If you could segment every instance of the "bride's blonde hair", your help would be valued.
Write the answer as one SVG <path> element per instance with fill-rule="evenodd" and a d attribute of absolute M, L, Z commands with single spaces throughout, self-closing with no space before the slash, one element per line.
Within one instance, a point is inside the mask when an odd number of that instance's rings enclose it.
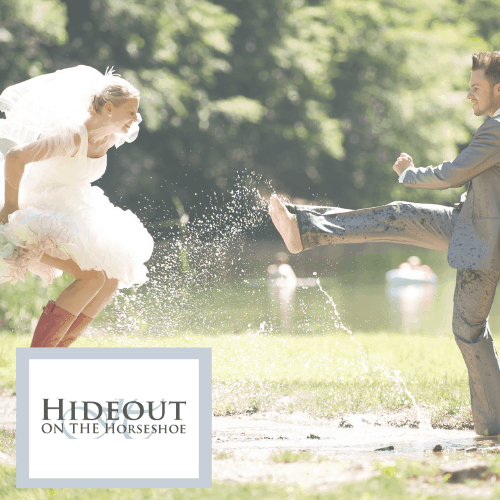
<path fill-rule="evenodd" d="M 140 93 L 138 89 L 134 87 L 131 83 L 116 75 L 106 75 L 112 82 L 104 88 L 100 93 L 94 96 L 89 111 L 93 114 L 99 114 L 105 103 L 109 101 L 116 106 L 121 105 L 127 98 L 140 98 Z"/>

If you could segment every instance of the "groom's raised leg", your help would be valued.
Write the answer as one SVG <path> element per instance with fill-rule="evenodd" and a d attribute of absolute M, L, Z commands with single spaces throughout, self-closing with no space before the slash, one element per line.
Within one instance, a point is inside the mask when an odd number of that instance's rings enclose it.
<path fill-rule="evenodd" d="M 357 210 L 349 210 L 340 208 L 298 205 L 286 206 L 296 217 L 302 245 L 305 250 L 321 245 L 355 243 L 388 242 L 411 245 L 443 251 L 447 251 L 453 228 L 460 212 L 458 209 L 437 205 L 402 202 L 394 202 L 387 205 Z"/>

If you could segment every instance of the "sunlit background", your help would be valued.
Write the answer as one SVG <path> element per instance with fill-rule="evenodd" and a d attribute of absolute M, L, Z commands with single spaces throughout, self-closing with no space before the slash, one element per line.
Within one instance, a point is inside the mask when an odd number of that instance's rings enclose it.
<path fill-rule="evenodd" d="M 145 329 L 174 333 L 185 328 L 240 332 L 265 328 L 280 329 L 279 314 L 269 300 L 265 270 L 283 246 L 269 220 L 262 199 L 274 190 L 302 202 L 357 208 L 386 204 L 396 199 L 452 205 L 464 189 L 440 191 L 412 190 L 399 185 L 391 166 L 401 151 L 411 154 L 417 167 L 451 160 L 467 144 L 484 118 L 475 118 L 466 97 L 472 53 L 500 48 L 500 22 L 497 0 L 424 0 L 406 5 L 397 0 L 230 0 L 90 0 L 0 0 L 0 89 L 38 75 L 84 63 L 104 72 L 109 65 L 141 89 L 142 130 L 134 143 L 109 152 L 107 173 L 97 182 L 112 202 L 137 214 L 158 242 L 150 267 L 151 282 L 139 292 L 133 290 L 118 296 L 112 312 L 102 315 L 117 328 L 116 315 L 140 314 L 147 319 Z M 385 273 L 414 252 L 438 274 L 438 292 L 424 330 L 432 334 L 449 332 L 454 271 L 447 267 L 445 255 L 415 249 L 352 245 L 344 248 L 331 247 L 290 257 L 297 276 L 310 279 L 315 271 L 332 293 L 352 330 L 373 331 L 398 330 L 398 318 L 392 315 L 386 292 Z M 3 285 L 1 307 L 7 316 L 3 325 L 29 332 L 47 296 L 57 295 L 57 287 L 46 290 L 36 281 L 28 284 L 33 296 L 27 303 L 24 285 Z M 316 288 L 297 288 L 290 331 L 299 333 L 316 332 L 330 317 Z M 236 309 L 228 327 L 227 309 L 230 303 Z M 5 152 L 9 144 L 2 141 L 0 148 Z M 154 308 L 158 317 L 145 313 Z"/>

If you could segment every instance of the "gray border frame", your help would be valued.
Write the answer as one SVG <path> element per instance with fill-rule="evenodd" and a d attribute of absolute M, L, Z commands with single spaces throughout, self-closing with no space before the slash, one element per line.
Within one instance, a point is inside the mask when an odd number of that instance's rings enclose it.
<path fill-rule="evenodd" d="M 16 348 L 17 408 L 16 430 L 17 442 L 16 450 L 17 458 L 17 488 L 212 488 L 212 348 L 171 348 L 167 347 L 143 348 L 132 348 L 82 348 L 64 349 L 46 348 L 42 349 L 28 348 Z M 42 479 L 29 477 L 29 359 L 199 359 L 199 437 L 199 478 L 192 478 L 86 478 Z"/>

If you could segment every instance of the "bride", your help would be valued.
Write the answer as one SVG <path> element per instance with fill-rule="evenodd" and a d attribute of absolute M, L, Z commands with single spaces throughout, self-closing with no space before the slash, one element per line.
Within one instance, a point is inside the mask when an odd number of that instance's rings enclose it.
<path fill-rule="evenodd" d="M 106 167 L 106 153 L 111 148 L 136 139 L 141 119 L 138 110 L 140 93 L 134 86 L 111 71 L 104 75 L 88 66 L 78 66 L 38 77 L 7 88 L 0 96 L 0 109 L 6 113 L 6 119 L 0 121 L 0 137 L 16 143 L 5 156 L 5 204 L 0 214 L 0 283 L 24 281 L 27 270 L 38 274 L 48 283 L 64 272 L 76 278 L 56 299 L 45 306 L 34 333 L 31 347 L 67 347 L 77 339 L 109 302 L 117 289 L 143 283 L 147 280 L 147 270 L 144 264 L 150 257 L 153 249 L 153 240 L 134 213 L 114 206 L 99 187 L 90 185 L 104 174 Z M 0 153 L 0 164 L 4 161 Z"/>

